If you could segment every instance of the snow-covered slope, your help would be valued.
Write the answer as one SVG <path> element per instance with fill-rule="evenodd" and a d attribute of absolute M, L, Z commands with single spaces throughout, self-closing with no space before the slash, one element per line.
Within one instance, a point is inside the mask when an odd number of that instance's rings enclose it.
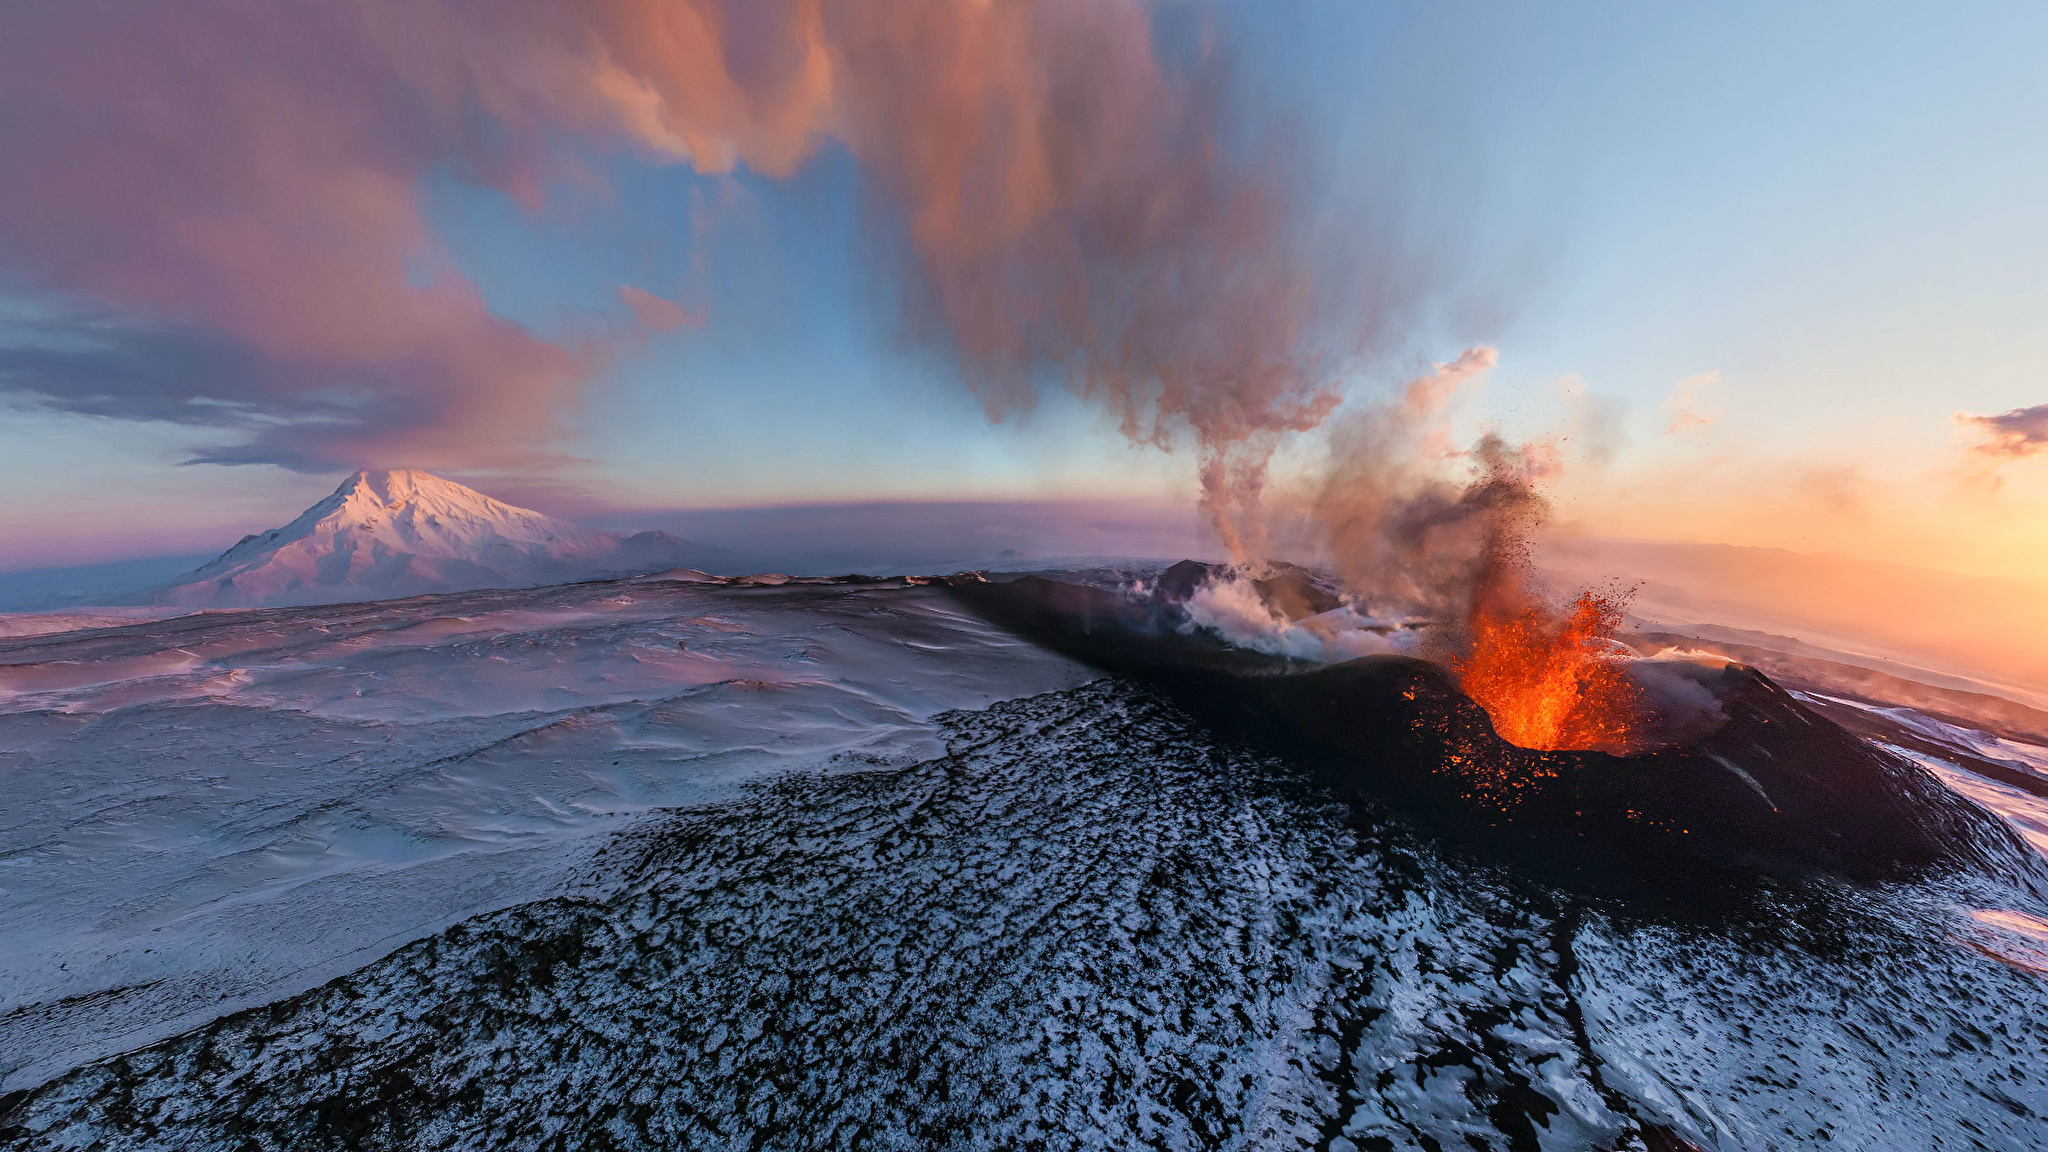
<path fill-rule="evenodd" d="M 916 584 L 675 575 L 367 604 L 205 613 L 0 644 L 0 1148 L 28 1150 L 841 1149 L 1529 1150 L 2024 1150 L 2048 1147 L 2048 903 L 1993 876 L 1769 897 L 1737 918 L 1671 916 L 1571 898 L 1448 853 L 1378 807 L 1339 805 L 1288 766 L 1219 740 L 1161 698 L 1072 664 L 966 614 L 942 587 Z M 2048 752 L 1900 717 L 1930 743 L 2048 764 Z M 2048 799 L 2018 791 L 2000 811 L 2048 829 Z M 1945 779 L 1982 793 L 1960 751 Z"/>
<path fill-rule="evenodd" d="M 629 575 L 702 562 L 708 550 L 659 531 L 629 536 L 588 528 L 498 501 L 469 488 L 417 470 L 360 471 L 288 525 L 245 538 L 216 559 L 171 584 L 136 594 L 144 602 L 191 607 L 229 607 L 308 604 L 376 599 L 494 587 L 518 587 Z"/>
<path fill-rule="evenodd" d="M 1293 1150 L 2026 1150 L 2048 1145 L 2048 900 L 1994 875 L 1768 895 L 1736 916 L 1691 917 L 1576 899 L 1446 851 L 1376 805 L 1339 805 L 1291 766 L 1224 742 L 1144 688 L 1107 680 L 967 614 L 945 588 L 915 581 L 802 580 L 675 573 L 627 580 L 356 604 L 201 613 L 0 644 L 0 1148 L 31 1150 L 868 1148 Z M 1994 757 L 2014 775 L 2048 763 L 2048 748 L 1899 712 L 1874 717 L 1950 781 L 2034 834 L 2048 828 L 2048 798 L 1973 774 Z"/>
<path fill-rule="evenodd" d="M 302 989 L 469 914 L 551 895 L 611 833 L 652 811 L 730 799 L 749 781 L 789 772 L 864 771 L 944 754 L 934 714 L 1078 685 L 1093 674 L 964 613 L 939 589 L 905 583 L 764 582 L 679 573 L 624 581 L 464 593 L 393 602 L 199 613 L 112 628 L 0 641 L 0 776 L 10 793 L 0 817 L 0 1095 L 15 1087 L 24 1066 L 55 1059 L 53 1070 L 167 1034 L 179 1019 Z"/>

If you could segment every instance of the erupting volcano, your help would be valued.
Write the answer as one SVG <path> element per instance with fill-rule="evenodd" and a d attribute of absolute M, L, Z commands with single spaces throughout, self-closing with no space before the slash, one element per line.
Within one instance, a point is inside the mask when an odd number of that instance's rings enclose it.
<path fill-rule="evenodd" d="M 1454 673 L 1461 689 L 1486 710 L 1498 735 L 1516 745 L 1537 750 L 1596 750 L 1619 753 L 1637 750 L 1650 725 L 1645 693 L 1621 661 L 1635 654 L 1615 638 L 1625 615 L 1625 593 L 1582 592 L 1563 609 L 1542 595 L 1532 559 L 1532 537 L 1547 511 L 1532 469 L 1515 467 L 1497 443 L 1479 447 L 1485 473 L 1459 503 L 1480 509 L 1484 528 L 1458 618 L 1452 619 L 1428 648 Z"/>
<path fill-rule="evenodd" d="M 1412 384 L 1402 405 L 1363 417 L 1378 433 L 1352 450 L 1370 457 L 1363 468 L 1348 460 L 1334 470 L 1321 505 L 1325 543 L 1350 603 L 1427 621 L 1410 652 L 1442 665 L 1490 718 L 1496 734 L 1515 745 L 1536 750 L 1640 751 L 1656 741 L 1657 712 L 1627 663 L 1636 654 L 1616 638 L 1624 620 L 1628 589 L 1582 590 L 1564 603 L 1547 591 L 1532 559 L 1535 540 L 1550 514 L 1542 485 L 1562 467 L 1547 444 L 1517 448 L 1490 434 L 1463 452 L 1436 451 L 1439 457 L 1469 462 L 1477 472 L 1464 486 L 1426 472 L 1417 434 L 1439 411 L 1449 388 L 1439 380 L 1448 369 Z"/>
<path fill-rule="evenodd" d="M 494 1152 L 498 1150 L 1628 1152 L 2048 1150 L 2048 549 L 2048 399 L 2039 389 L 2041 5 L 1901 6 L 1873 20 L 1791 5 L 1448 4 L 1121 0 L 12 0 L 0 13 L 0 1056 L 0 1152 Z"/>
<path fill-rule="evenodd" d="M 1613 638 L 1623 618 L 1623 605 L 1610 598 L 1587 590 L 1564 613 L 1534 599 L 1518 606 L 1489 599 L 1475 607 L 1467 622 L 1470 632 L 1468 652 L 1450 663 L 1462 690 L 1486 710 L 1499 736 L 1520 747 L 1542 750 L 1577 749 L 1626 752 L 1643 729 L 1644 694 L 1615 656 L 1619 643 Z"/>
<path fill-rule="evenodd" d="M 987 618 L 1105 671 L 1150 685 L 1218 734 L 1301 764 L 1354 803 L 1389 803 L 1471 851 L 1499 856 L 1569 889 L 1694 903 L 1821 875 L 1880 882 L 1962 867 L 2028 874 L 2039 866 L 2006 826 L 1943 787 L 1926 770 L 1835 725 L 1753 669 L 1732 663 L 1636 658 L 1613 636 L 1622 619 L 1618 602 L 1588 592 L 1564 612 L 1540 600 L 1522 563 L 1496 563 L 1474 587 L 1467 617 L 1413 629 L 1369 623 L 1345 633 L 1334 617 L 1362 619 L 1353 603 L 1310 616 L 1315 575 L 1289 566 L 1255 583 L 1234 567 L 1184 562 L 1137 586 L 1028 576 L 1003 582 L 956 578 L 952 593 Z M 1282 636 L 1232 632 L 1204 609 L 1216 588 L 1255 589 Z M 1322 658 L 1292 644 L 1303 635 L 1323 638 Z M 1381 645 L 1374 655 L 1358 652 L 1360 634 Z"/>

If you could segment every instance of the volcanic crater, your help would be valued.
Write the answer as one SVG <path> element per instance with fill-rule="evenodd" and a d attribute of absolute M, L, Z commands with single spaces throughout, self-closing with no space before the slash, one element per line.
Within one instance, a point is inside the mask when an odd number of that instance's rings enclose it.
<path fill-rule="evenodd" d="M 1825 876 L 1880 884 L 1960 868 L 2039 877 L 2042 865 L 2008 826 L 1943 786 L 1926 769 L 1847 730 L 1748 665 L 1615 660 L 1641 681 L 1685 684 L 1692 696 L 1679 716 L 1648 711 L 1638 744 L 1622 752 L 1590 748 L 1528 748 L 1510 741 L 1444 662 L 1401 654 L 1374 654 L 1326 665 L 1235 645 L 1191 618 L 1187 604 L 1223 568 L 1183 561 L 1147 587 L 1033 575 L 993 582 L 955 581 L 953 595 L 987 618 L 1090 665 L 1161 690 L 1213 733 L 1295 762 L 1356 802 L 1385 801 L 1464 848 L 1512 862 L 1549 882 L 1589 893 L 1699 903 Z M 1274 613 L 1290 618 L 1336 609 L 1336 595 L 1305 570 L 1283 564 L 1251 582 Z"/>

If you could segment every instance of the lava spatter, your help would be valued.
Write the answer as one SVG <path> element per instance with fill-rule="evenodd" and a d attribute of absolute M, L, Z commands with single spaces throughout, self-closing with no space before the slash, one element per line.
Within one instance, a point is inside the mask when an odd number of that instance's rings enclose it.
<path fill-rule="evenodd" d="M 1587 591 L 1564 613 L 1532 599 L 1518 607 L 1478 606 L 1467 623 L 1468 650 L 1450 664 L 1461 688 L 1485 709 L 1501 737 L 1521 747 L 1540 750 L 1580 749 L 1619 752 L 1633 751 L 1645 721 L 1645 694 L 1615 657 L 1615 636 L 1624 610 L 1615 600 Z"/>

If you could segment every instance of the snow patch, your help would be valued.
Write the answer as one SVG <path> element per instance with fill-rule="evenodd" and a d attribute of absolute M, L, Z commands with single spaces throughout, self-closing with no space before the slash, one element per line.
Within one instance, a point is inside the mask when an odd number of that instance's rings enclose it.
<path fill-rule="evenodd" d="M 723 798 L 749 780 L 790 770 L 913 763 L 941 753 L 931 716 L 1081 683 L 1094 675 L 957 610 L 941 589 L 888 584 L 745 586 L 667 581 L 476 592 L 387 603 L 210 612 L 93 631 L 0 641 L 0 766 L 11 800 L 0 821 L 0 1074 L 152 1038 L 189 1015 L 314 983 L 461 916 L 549 894 L 605 833 L 664 808 Z"/>

